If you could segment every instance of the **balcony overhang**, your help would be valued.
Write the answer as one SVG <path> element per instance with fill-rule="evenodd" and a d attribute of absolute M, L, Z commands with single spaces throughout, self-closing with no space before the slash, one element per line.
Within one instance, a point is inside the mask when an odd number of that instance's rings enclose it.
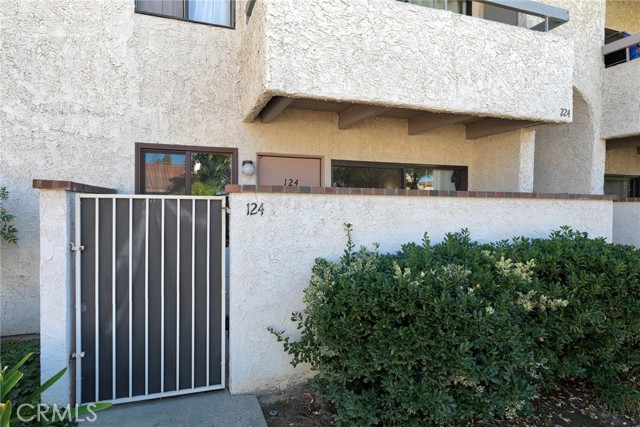
<path fill-rule="evenodd" d="M 383 117 L 407 120 L 408 135 L 418 135 L 442 127 L 452 125 L 465 125 L 467 139 L 477 139 L 483 137 L 535 126 L 542 125 L 542 122 L 482 117 L 460 114 L 442 113 L 405 109 L 383 107 L 372 105 L 354 104 L 282 97 L 273 97 L 261 112 L 261 123 L 269 123 L 275 120 L 286 108 L 310 110 L 334 113 L 338 115 L 338 128 L 344 130 L 354 127 L 374 117 Z"/>
<path fill-rule="evenodd" d="M 471 139 L 544 123 L 566 123 L 571 121 L 573 75 L 573 46 L 571 41 L 556 35 L 390 0 L 358 0 L 354 2 L 335 2 L 283 0 L 265 0 L 256 3 L 243 38 L 241 78 L 241 98 L 245 121 L 259 119 L 266 124 L 274 120 L 288 107 L 332 112 L 338 114 L 338 128 L 347 129 L 374 117 L 390 117 L 408 120 L 408 134 L 415 135 L 446 125 L 459 124 L 467 126 L 467 136 Z"/>

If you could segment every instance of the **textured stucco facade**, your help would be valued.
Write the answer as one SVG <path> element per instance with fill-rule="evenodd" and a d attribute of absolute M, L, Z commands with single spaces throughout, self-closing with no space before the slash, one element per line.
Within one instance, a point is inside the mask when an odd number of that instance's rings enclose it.
<path fill-rule="evenodd" d="M 247 120 L 252 120 L 270 97 L 276 95 L 377 105 L 402 108 L 558 123 L 568 123 L 572 118 L 561 116 L 561 108 L 570 108 L 573 63 L 565 59 L 573 57 L 573 41 L 553 33 L 539 32 L 445 11 L 387 0 L 358 0 L 350 2 L 302 2 L 294 0 L 266 0 L 258 3 L 248 23 L 242 53 L 246 67 L 241 78 L 243 113 Z"/>
<path fill-rule="evenodd" d="M 640 174 L 640 155 L 636 146 L 629 147 L 613 148 L 607 150 L 606 169 L 605 167 L 606 174 L 619 175 L 631 175 L 631 176 Z M 639 136 L 637 146 L 640 146 L 640 138 Z"/>
<path fill-rule="evenodd" d="M 572 124 L 550 127 L 536 133 L 535 175 L 535 190 L 546 192 L 592 193 L 599 194 L 603 193 L 605 152 L 605 143 L 601 135 L 602 95 L 601 89 L 602 73 L 604 67 L 602 53 L 606 0 L 549 0 L 544 3 L 570 10 L 571 16 L 570 22 L 557 28 L 554 32 L 573 41 L 575 55 L 564 60 L 573 61 L 573 120 Z"/>
<path fill-rule="evenodd" d="M 264 216 L 236 216 L 230 224 L 230 274 L 232 281 L 229 300 L 231 305 L 229 363 L 230 388 L 233 394 L 278 389 L 299 381 L 310 373 L 307 367 L 292 368 L 287 355 L 282 352 L 282 346 L 265 328 L 296 330 L 290 319 L 291 312 L 302 310 L 303 290 L 307 285 L 315 257 L 322 257 L 336 261 L 345 247 L 344 223 L 352 223 L 354 244 L 369 246 L 379 242 L 381 252 L 397 251 L 403 243 L 411 241 L 419 242 L 424 232 L 428 232 L 432 242 L 440 242 L 446 233 L 459 230 L 462 224 L 469 230 L 473 239 L 480 241 L 493 241 L 517 236 L 545 237 L 564 224 L 586 231 L 592 236 L 601 236 L 611 241 L 612 202 L 579 200 L 540 200 L 365 196 L 242 193 L 229 195 L 231 212 L 243 211 L 247 203 L 264 203 Z"/>

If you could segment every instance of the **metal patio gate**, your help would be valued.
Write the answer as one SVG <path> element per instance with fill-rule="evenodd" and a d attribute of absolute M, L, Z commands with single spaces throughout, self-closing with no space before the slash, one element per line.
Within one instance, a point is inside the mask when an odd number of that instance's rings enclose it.
<path fill-rule="evenodd" d="M 220 197 L 78 195 L 76 201 L 75 273 L 76 277 L 76 402 L 81 403 L 100 401 L 127 402 L 225 388 L 225 262 L 225 199 Z"/>

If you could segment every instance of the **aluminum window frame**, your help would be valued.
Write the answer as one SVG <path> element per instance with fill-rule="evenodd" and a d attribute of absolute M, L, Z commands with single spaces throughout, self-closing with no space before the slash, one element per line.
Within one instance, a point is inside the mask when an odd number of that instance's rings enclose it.
<path fill-rule="evenodd" d="M 200 21 L 193 20 L 177 16 L 156 13 L 140 10 L 138 4 L 140 0 L 134 0 L 134 11 L 139 14 L 175 20 L 184 22 L 188 22 L 193 23 L 215 27 L 236 30 L 236 0 L 225 0 L 229 3 L 230 13 L 230 26 L 225 25 Z M 183 8 L 185 11 L 188 10 L 188 4 L 189 0 L 183 0 L 184 7 Z M 156 0 L 159 1 L 164 1 L 162 0 Z"/>

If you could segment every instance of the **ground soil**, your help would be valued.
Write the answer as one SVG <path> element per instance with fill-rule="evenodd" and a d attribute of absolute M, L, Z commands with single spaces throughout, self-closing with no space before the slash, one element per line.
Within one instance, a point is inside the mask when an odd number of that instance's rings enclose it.
<path fill-rule="evenodd" d="M 602 404 L 590 389 L 588 384 L 577 382 L 568 382 L 552 391 L 544 394 L 535 403 L 535 414 L 529 417 L 511 420 L 503 420 L 489 423 L 473 422 L 467 427 L 603 427 L 607 426 L 624 427 L 640 427 L 640 416 L 630 416 L 610 413 Z M 333 407 L 303 386 L 299 386 L 280 393 L 258 396 L 266 420 L 269 427 L 324 427 L 335 426 L 333 419 L 334 411 Z"/>

